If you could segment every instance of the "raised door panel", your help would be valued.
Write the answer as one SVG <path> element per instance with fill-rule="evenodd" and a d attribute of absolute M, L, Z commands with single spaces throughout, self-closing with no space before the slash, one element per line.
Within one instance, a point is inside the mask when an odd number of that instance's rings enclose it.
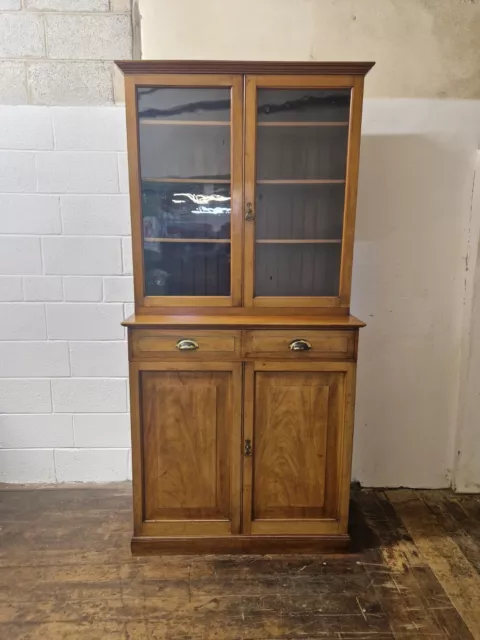
<path fill-rule="evenodd" d="M 245 438 L 250 440 L 252 455 L 245 458 L 244 528 L 254 534 L 331 534 L 343 532 L 346 526 L 345 490 L 348 494 L 353 402 L 351 380 L 353 371 L 351 363 L 288 363 L 256 363 L 247 366 L 246 393 Z"/>
<path fill-rule="evenodd" d="M 229 365 L 230 370 L 189 370 L 193 365 L 177 365 L 175 370 L 152 370 L 155 365 L 151 363 L 151 370 L 140 371 L 141 441 L 143 453 L 144 535 L 223 535 L 238 531 L 240 482 L 239 473 L 239 399 L 241 379 L 239 365 Z"/>

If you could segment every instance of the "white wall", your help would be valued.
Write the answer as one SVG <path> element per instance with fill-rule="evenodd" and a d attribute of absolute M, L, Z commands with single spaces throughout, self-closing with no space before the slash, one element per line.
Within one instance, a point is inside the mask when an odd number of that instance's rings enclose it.
<path fill-rule="evenodd" d="M 221 0 L 138 0 L 141 17 L 142 57 L 174 59 L 376 60 L 376 67 L 367 75 L 353 286 L 352 311 L 369 324 L 361 331 L 354 458 L 354 476 L 365 485 L 444 487 L 452 483 L 453 468 L 460 477 L 463 463 L 468 464 L 468 477 L 480 486 L 480 450 L 473 445 L 477 407 L 474 374 L 480 367 L 469 353 L 475 320 L 469 312 L 475 286 L 465 289 L 467 252 L 476 244 L 480 227 L 470 206 L 476 153 L 480 140 L 480 50 L 478 46 L 480 4 L 473 2 L 422 0 L 373 0 L 361 3 L 350 0 L 246 0 L 226 3 Z M 471 388 L 467 395 L 459 395 L 469 379 Z M 462 419 L 465 423 L 457 439 L 457 429 Z M 460 413 L 466 402 L 471 410 Z M 462 455 L 456 454 L 456 441 Z"/>
<path fill-rule="evenodd" d="M 354 476 L 367 486 L 443 487 L 451 484 L 454 461 L 465 294 L 465 260 L 470 219 L 473 178 L 477 148 L 480 138 L 480 101 L 400 100 L 367 100 L 364 113 L 353 283 L 352 312 L 368 322 L 360 337 L 354 460 Z"/>
<path fill-rule="evenodd" d="M 122 480 L 129 477 L 129 424 L 127 386 L 127 353 L 122 319 L 131 312 L 132 289 L 129 210 L 127 193 L 124 108 L 111 106 L 122 94 L 114 74 L 112 58 L 132 56 L 130 0 L 0 0 L 0 104 L 0 182 L 0 482 L 42 482 Z"/>
<path fill-rule="evenodd" d="M 42 482 L 122 480 L 130 476 L 129 461 L 130 438 L 127 391 L 128 361 L 123 318 L 132 313 L 133 288 L 130 243 L 130 226 L 126 174 L 125 111 L 123 107 L 69 107 L 0 106 L 0 359 L 0 482 Z"/>

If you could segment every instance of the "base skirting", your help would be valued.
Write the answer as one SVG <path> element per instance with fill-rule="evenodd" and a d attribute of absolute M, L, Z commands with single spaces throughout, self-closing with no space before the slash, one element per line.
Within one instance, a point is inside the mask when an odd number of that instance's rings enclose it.
<path fill-rule="evenodd" d="M 346 534 L 327 536 L 295 536 L 239 535 L 212 537 L 183 537 L 171 538 L 149 537 L 133 537 L 131 543 L 132 555 L 150 555 L 173 554 L 191 555 L 202 554 L 246 554 L 250 553 L 259 554 L 308 553 L 324 553 L 344 551 L 350 542 L 350 536 Z"/>

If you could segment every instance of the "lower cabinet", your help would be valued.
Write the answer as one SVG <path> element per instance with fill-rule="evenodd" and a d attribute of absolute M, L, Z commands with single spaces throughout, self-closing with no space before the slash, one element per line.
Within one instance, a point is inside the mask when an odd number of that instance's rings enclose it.
<path fill-rule="evenodd" d="M 131 366 L 132 435 L 135 527 L 134 552 L 277 552 L 323 550 L 322 540 L 341 543 L 348 541 L 347 530 L 353 422 L 355 363 L 342 361 L 284 361 L 260 360 L 229 362 L 181 361 L 133 360 Z"/>

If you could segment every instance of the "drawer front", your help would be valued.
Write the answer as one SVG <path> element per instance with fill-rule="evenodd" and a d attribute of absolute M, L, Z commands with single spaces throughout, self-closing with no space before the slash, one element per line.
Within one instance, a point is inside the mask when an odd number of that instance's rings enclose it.
<path fill-rule="evenodd" d="M 191 331 L 187 330 L 137 330 L 132 332 L 131 343 L 131 355 L 134 360 L 139 360 L 156 358 L 169 359 L 181 359 L 185 360 L 211 358 L 220 359 L 225 358 L 240 357 L 240 351 L 241 335 L 239 331 L 205 331 L 197 330 Z"/>
<path fill-rule="evenodd" d="M 287 359 L 321 359 L 325 358 L 348 359 L 353 359 L 355 355 L 355 340 L 356 332 L 350 331 L 318 330 L 314 331 L 310 330 L 306 331 L 301 329 L 292 331 L 274 330 L 267 330 L 245 331 L 244 352 L 246 357 L 268 356 L 272 358 Z"/>

